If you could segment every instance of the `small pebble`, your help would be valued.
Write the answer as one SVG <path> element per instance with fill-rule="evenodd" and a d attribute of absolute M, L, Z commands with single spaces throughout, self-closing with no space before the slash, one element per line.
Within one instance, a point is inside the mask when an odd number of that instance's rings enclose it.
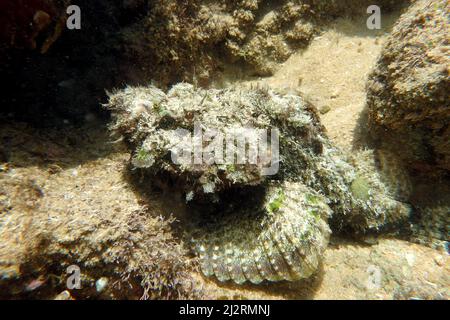
<path fill-rule="evenodd" d="M 103 277 L 99 279 L 98 279 L 95 284 L 97 292 L 99 292 L 99 293 L 105 290 L 108 284 L 108 278 L 104 277 Z"/>
<path fill-rule="evenodd" d="M 333 92 L 330 97 L 332 99 L 337 99 L 335 98 L 339 97 L 339 92 L 340 91 L 337 90 L 333 91 Z"/>
<path fill-rule="evenodd" d="M 444 264 L 444 257 L 442 255 L 438 255 L 434 257 L 434 262 L 439 266 L 443 266 Z"/>
<path fill-rule="evenodd" d="M 60 293 L 56 296 L 55 295 L 54 300 L 74 300 L 74 299 L 71 295 L 69 291 L 66 290 Z"/>
<path fill-rule="evenodd" d="M 0 267 L 0 281 L 3 280 L 7 280 L 16 279 L 20 276 L 20 272 L 19 267 L 14 265 L 15 266 Z"/>
<path fill-rule="evenodd" d="M 40 278 L 35 279 L 30 282 L 25 286 L 25 290 L 26 292 L 30 292 L 39 289 L 46 281 L 46 279 L 42 277 L 38 277 Z"/>
<path fill-rule="evenodd" d="M 322 106 L 319 110 L 319 111 L 321 114 L 325 114 L 329 112 L 331 110 L 330 106 L 326 105 Z"/>

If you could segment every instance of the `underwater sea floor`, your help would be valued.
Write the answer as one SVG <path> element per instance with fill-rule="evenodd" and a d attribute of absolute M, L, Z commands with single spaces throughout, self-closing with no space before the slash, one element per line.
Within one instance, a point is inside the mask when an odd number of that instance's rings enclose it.
<path fill-rule="evenodd" d="M 36 240 L 32 232 L 49 233 L 61 244 L 48 254 L 50 262 L 52 254 L 68 254 L 95 260 L 93 254 L 103 258 L 104 252 L 95 246 L 110 245 L 129 235 L 126 225 L 133 213 L 144 205 L 148 214 L 154 217 L 162 216 L 167 218 L 169 214 L 176 213 L 178 207 L 167 208 L 156 195 L 147 201 L 124 180 L 129 155 L 120 144 L 108 143 L 109 136 L 92 123 L 84 135 L 74 130 L 78 135 L 64 139 L 73 139 L 73 148 L 60 147 L 58 131 L 39 139 L 39 134 L 17 125 L 3 126 L 0 135 L 12 137 L 11 143 L 16 146 L 12 150 L 10 168 L 2 168 L 1 179 L 11 188 L 6 193 L 12 193 L 23 201 L 22 211 L 15 210 L 11 216 L 1 220 L 0 233 L 2 246 L 9 247 L 10 257 L 2 256 L 2 261 L 21 261 L 20 255 L 27 255 L 30 261 L 42 259 Z M 190 275 L 195 281 L 196 290 L 201 291 L 204 298 L 243 299 L 449 299 L 450 271 L 448 254 L 428 247 L 389 237 L 371 238 L 355 241 L 332 237 L 319 272 L 311 279 L 296 282 L 265 285 L 246 285 L 240 286 L 220 283 L 204 277 L 194 269 Z M 33 141 L 23 142 L 32 135 L 37 138 Z M 81 139 L 85 142 L 82 149 L 77 142 Z M 61 243 L 71 248 L 66 251 Z M 96 274 L 103 274 L 100 268 Z"/>
<path fill-rule="evenodd" d="M 1 275 L 23 272 L 14 269 L 14 264 L 29 261 L 28 276 L 24 278 L 24 285 L 34 283 L 42 265 L 42 259 L 57 263 L 60 255 L 72 256 L 79 260 L 91 261 L 96 270 L 89 273 L 93 278 L 113 273 L 96 264 L 96 256 L 112 263 L 122 252 L 109 251 L 107 246 L 122 245 L 123 239 L 135 234 L 132 227 L 136 212 L 143 212 L 153 218 L 149 223 L 155 223 L 160 216 L 167 219 L 179 209 L 176 204 L 169 208 L 160 201 L 160 194 L 144 197 L 127 182 L 127 165 L 129 154 L 120 142 L 114 142 L 100 121 L 91 118 L 84 128 L 74 130 L 67 123 L 67 129 L 41 132 L 21 124 L 4 122 L 0 128 L 0 137 L 9 144 L 8 162 L 0 167 L 0 204 L 7 203 L 13 210 L 0 218 Z M 190 269 L 188 277 L 194 280 L 195 290 L 201 298 L 225 299 L 449 299 L 450 267 L 448 253 L 387 236 L 353 240 L 332 237 L 319 272 L 310 279 L 296 282 L 261 285 L 242 285 L 224 284 L 204 277 L 194 268 Z M 358 142 L 355 135 L 358 119 L 365 106 L 365 81 L 379 54 L 388 29 L 400 13 L 394 13 L 384 18 L 385 28 L 375 37 L 366 33 L 365 20 L 338 19 L 327 31 L 315 38 L 309 47 L 291 56 L 272 77 L 246 80 L 229 76 L 227 84 L 264 85 L 281 90 L 301 92 L 318 107 L 323 122 L 333 142 L 348 151 Z M 47 289 L 39 296 L 48 298 L 58 294 L 61 286 L 54 289 L 43 284 Z M 44 240 L 59 243 L 54 247 L 49 247 L 43 257 L 40 249 Z M 138 256 L 133 256 L 129 263 L 143 263 Z M 52 234 L 42 239 L 33 234 Z M 191 258 L 186 254 L 178 259 L 187 261 Z M 138 293 L 125 298 L 141 298 Z M 7 202 L 14 197 L 16 203 Z M 172 239 L 178 239 L 175 231 Z"/>

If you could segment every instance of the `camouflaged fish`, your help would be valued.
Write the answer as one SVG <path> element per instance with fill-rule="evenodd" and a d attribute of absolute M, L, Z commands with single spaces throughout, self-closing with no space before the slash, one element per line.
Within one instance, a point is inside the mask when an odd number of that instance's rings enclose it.
<path fill-rule="evenodd" d="M 201 89 L 185 83 L 174 85 L 167 93 L 155 87 L 129 87 L 111 94 L 107 107 L 112 113 L 111 129 L 124 137 L 132 151 L 131 161 L 133 168 L 145 171 L 154 180 L 170 180 L 184 195 L 190 222 L 186 224 L 186 236 L 198 258 L 204 276 L 214 276 L 220 281 L 232 281 L 236 283 L 289 280 L 293 281 L 311 276 L 318 269 L 331 232 L 329 224 L 337 229 L 346 227 L 361 231 L 376 229 L 405 220 L 409 214 L 409 207 L 395 198 L 395 194 L 372 166 L 372 155 L 366 152 L 347 160 L 330 142 L 320 122 L 315 109 L 300 96 L 293 94 L 280 94 L 266 88 Z"/>

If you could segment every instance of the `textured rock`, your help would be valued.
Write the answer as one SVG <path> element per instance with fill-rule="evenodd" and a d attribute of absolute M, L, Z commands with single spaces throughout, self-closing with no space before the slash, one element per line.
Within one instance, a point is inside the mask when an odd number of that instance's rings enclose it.
<path fill-rule="evenodd" d="M 52 126 L 66 120 L 79 123 L 99 111 L 98 104 L 105 99 L 105 91 L 126 83 L 136 85 L 155 81 L 158 86 L 165 87 L 181 81 L 194 82 L 205 86 L 213 83 L 224 84 L 231 78 L 270 74 L 298 48 L 306 46 L 318 31 L 323 21 L 347 14 L 358 12 L 365 15 L 364 6 L 348 6 L 361 1 L 299 1 L 285 0 L 276 2 L 264 0 L 226 1 L 191 0 L 187 1 L 161 0 L 92 1 L 80 0 L 75 3 L 82 9 L 81 30 L 65 30 L 66 9 L 70 0 L 29 0 L 25 1 L 3 1 L 0 5 L 0 73 L 4 74 L 4 78 L 17 79 L 7 83 L 0 98 L 1 112 L 13 113 L 16 118 L 42 125 Z M 391 1 L 380 1 L 383 6 Z"/>
<path fill-rule="evenodd" d="M 230 65 L 238 66 L 237 73 L 246 70 L 249 75 L 264 76 L 272 74 L 279 63 L 284 61 L 297 49 L 308 45 L 313 36 L 318 33 L 324 22 L 340 16 L 356 14 L 364 14 L 371 1 L 349 0 L 345 1 L 311 0 L 294 1 L 290 0 L 276 1 L 256 0 L 234 1 L 215 1 L 193 0 L 181 2 L 172 0 L 155 0 L 149 2 L 147 15 L 122 32 L 124 44 L 124 53 L 130 60 L 134 60 L 146 70 L 146 74 L 163 85 L 181 81 L 197 81 L 204 86 Z M 390 10 L 398 1 L 385 0 L 378 2 L 384 11 Z"/>
<path fill-rule="evenodd" d="M 450 172 L 450 84 L 449 69 L 450 61 L 448 33 L 450 26 L 448 18 L 450 14 L 450 4 L 446 1 L 420 0 L 410 7 L 408 11 L 401 16 L 387 42 L 378 63 L 368 81 L 368 98 L 369 118 L 372 134 L 381 147 L 392 151 L 412 170 L 427 174 L 431 173 Z"/>
<path fill-rule="evenodd" d="M 89 128 L 79 129 L 73 127 L 62 130 L 36 130 L 24 125 L 3 124 L 0 129 L 0 141 L 10 141 L 0 147 L 0 154 L 6 151 L 7 162 L 11 165 L 0 171 L 0 299 L 51 299 L 64 290 L 69 290 L 75 299 L 97 298 L 106 299 L 155 299 L 194 298 L 190 293 L 196 290 L 188 273 L 193 269 L 186 251 L 176 239 L 171 228 L 172 219 L 162 217 L 156 201 L 152 201 L 152 209 L 146 208 L 124 181 L 123 172 L 126 167 L 127 155 L 119 145 L 107 143 L 108 139 L 100 124 Z M 73 290 L 67 287 L 67 281 L 72 273 L 67 272 L 68 266 L 79 266 L 81 275 L 81 288 Z M 108 277 L 108 284 L 101 293 L 96 291 L 96 280 Z M 74 145 L 57 143 L 62 136 L 70 138 Z"/>

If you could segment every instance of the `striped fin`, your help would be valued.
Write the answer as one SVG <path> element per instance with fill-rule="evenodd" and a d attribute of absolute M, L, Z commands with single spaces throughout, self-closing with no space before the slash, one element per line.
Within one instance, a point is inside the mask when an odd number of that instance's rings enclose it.
<path fill-rule="evenodd" d="M 285 183 L 270 185 L 264 199 L 264 203 L 253 210 L 244 209 L 228 212 L 216 213 L 213 222 L 207 223 L 198 222 L 196 234 L 202 234 L 201 245 L 194 246 L 205 276 L 214 276 L 220 281 L 232 281 L 238 284 L 249 282 L 257 284 L 263 281 L 280 281 L 284 280 L 293 281 L 308 277 L 317 269 L 324 250 L 327 245 L 330 231 L 326 222 L 330 210 L 326 204 L 316 199 L 314 204 L 309 203 L 305 195 L 313 192 L 303 185 L 298 183 Z M 283 201 L 274 205 L 269 204 L 281 189 Z"/>

